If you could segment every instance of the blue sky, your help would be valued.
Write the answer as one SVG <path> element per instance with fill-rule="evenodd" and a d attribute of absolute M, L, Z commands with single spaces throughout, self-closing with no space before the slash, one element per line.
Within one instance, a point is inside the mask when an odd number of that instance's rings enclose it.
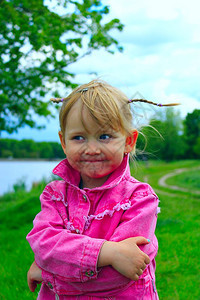
<path fill-rule="evenodd" d="M 68 71 L 76 73 L 75 81 L 81 84 L 89 81 L 97 77 L 91 74 L 97 73 L 100 78 L 119 88 L 130 97 L 138 93 L 142 94 L 144 98 L 164 103 L 169 102 L 180 102 L 181 104 L 178 108 L 183 119 L 187 113 L 192 112 L 195 108 L 200 109 L 200 91 L 199 87 L 200 75 L 200 20 L 199 16 L 200 4 L 199 0 L 170 0 L 166 1 L 160 0 L 153 0 L 149 1 L 143 0 L 138 1 L 134 0 L 109 0 L 110 12 L 108 18 L 119 18 L 125 26 L 123 32 L 119 32 L 113 31 L 113 35 L 120 43 L 125 50 L 121 53 L 117 52 L 112 55 L 103 50 L 95 51 L 89 56 L 85 57 L 69 67 Z M 37 141 L 58 141 L 57 133 L 59 129 L 58 120 L 58 116 L 52 120 L 38 120 L 41 124 L 46 124 L 46 129 L 40 131 L 27 128 L 20 129 L 18 133 L 10 135 L 4 133 L 1 137 L 7 137 L 20 139 L 25 138 L 31 138 Z"/>

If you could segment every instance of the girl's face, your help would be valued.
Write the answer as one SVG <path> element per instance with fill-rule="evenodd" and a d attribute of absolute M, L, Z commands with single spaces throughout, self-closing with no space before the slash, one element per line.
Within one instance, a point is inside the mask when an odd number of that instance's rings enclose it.
<path fill-rule="evenodd" d="M 132 136 L 127 137 L 120 132 L 115 131 L 110 128 L 101 128 L 92 118 L 86 106 L 82 106 L 81 100 L 78 100 L 72 107 L 67 117 L 65 132 L 65 136 L 60 132 L 59 134 L 63 150 L 70 164 L 75 170 L 79 171 L 83 182 L 83 187 L 93 188 L 94 187 L 101 186 L 115 169 L 119 167 L 123 159 L 125 151 L 127 153 L 131 151 L 135 144 L 137 137 L 137 131 L 134 131 Z M 85 124 L 87 131 L 85 128 L 83 124 Z"/>

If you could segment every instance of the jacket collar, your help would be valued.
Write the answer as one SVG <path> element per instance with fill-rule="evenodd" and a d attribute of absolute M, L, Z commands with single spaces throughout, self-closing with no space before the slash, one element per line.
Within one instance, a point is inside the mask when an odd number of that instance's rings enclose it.
<path fill-rule="evenodd" d="M 72 168 L 67 159 L 63 159 L 53 170 L 53 174 L 54 174 L 60 177 L 69 184 L 77 188 L 79 188 L 80 178 L 80 173 L 73 168 Z M 92 190 L 101 190 L 108 189 L 115 186 L 120 183 L 123 178 L 128 176 L 129 177 L 130 176 L 129 159 L 129 155 L 125 155 L 121 164 L 109 177 L 105 183 L 100 187 L 93 188 Z M 90 190 L 92 189 L 84 188 L 84 190 Z"/>

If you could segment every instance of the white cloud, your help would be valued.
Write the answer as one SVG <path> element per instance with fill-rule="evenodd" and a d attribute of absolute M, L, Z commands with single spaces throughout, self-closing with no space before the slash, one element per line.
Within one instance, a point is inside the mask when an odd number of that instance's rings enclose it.
<path fill-rule="evenodd" d="M 149 1 L 143 0 L 138 1 L 134 0 L 128 0 L 124 1 L 118 0 L 110 0 L 109 3 L 112 18 L 113 17 L 118 17 L 124 22 L 129 24 L 129 23 L 139 19 L 144 21 L 145 18 L 149 23 L 152 19 L 163 20 L 172 20 L 180 18 L 183 18 L 185 23 L 186 22 L 193 24 L 200 24 L 199 13 L 200 4 L 199 0 L 189 0 L 191 1 L 183 0 L 170 0 L 166 1 L 162 0 L 153 0 Z M 104 5 L 108 4 L 107 1 L 104 1 Z"/>

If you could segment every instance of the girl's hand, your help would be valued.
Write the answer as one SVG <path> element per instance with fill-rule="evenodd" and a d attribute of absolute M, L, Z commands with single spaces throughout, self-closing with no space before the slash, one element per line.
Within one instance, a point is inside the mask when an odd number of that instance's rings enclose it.
<path fill-rule="evenodd" d="M 139 277 L 143 272 L 146 267 L 146 265 L 150 263 L 149 257 L 144 252 L 139 249 L 138 245 L 147 244 L 150 242 L 146 238 L 139 236 L 138 237 L 130 238 L 124 240 L 120 242 L 110 242 L 108 241 L 103 244 L 99 257 L 98 264 L 99 267 L 108 265 L 112 265 L 113 268 L 126 277 L 130 279 L 135 281 L 139 279 Z"/>
<path fill-rule="evenodd" d="M 31 266 L 27 274 L 27 280 L 30 291 L 34 292 L 37 286 L 38 283 L 39 285 L 42 281 L 42 270 L 36 265 L 35 261 L 34 261 Z"/>

